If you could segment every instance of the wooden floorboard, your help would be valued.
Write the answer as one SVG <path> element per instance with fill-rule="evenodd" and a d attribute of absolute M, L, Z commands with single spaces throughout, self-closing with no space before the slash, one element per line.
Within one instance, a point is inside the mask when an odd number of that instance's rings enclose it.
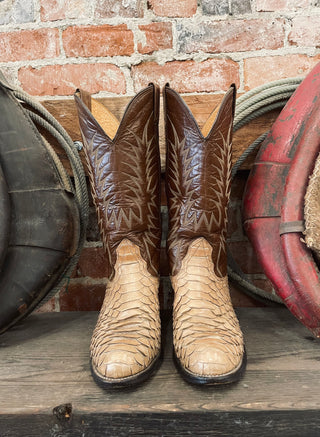
<path fill-rule="evenodd" d="M 166 316 L 163 321 L 165 350 L 163 360 L 157 373 L 145 384 L 135 389 L 114 392 L 102 390 L 92 380 L 89 368 L 89 344 L 97 313 L 92 312 L 48 313 L 33 315 L 0 337 L 0 436 L 88 436 L 193 435 L 238 435 L 249 436 L 253 435 L 310 436 L 320 435 L 320 344 L 285 308 L 242 308 L 237 311 L 245 337 L 248 360 L 247 371 L 239 383 L 226 387 L 198 388 L 185 383 L 177 373 L 172 360 L 171 327 L 170 319 Z"/>

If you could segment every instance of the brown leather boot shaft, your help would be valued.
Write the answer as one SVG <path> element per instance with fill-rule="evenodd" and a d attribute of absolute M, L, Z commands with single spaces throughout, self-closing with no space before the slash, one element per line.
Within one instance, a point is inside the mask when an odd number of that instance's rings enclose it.
<path fill-rule="evenodd" d="M 196 121 L 180 96 L 167 85 L 164 90 L 167 152 L 166 183 L 169 217 L 168 254 L 172 275 L 178 273 L 191 241 L 197 238 L 204 237 L 212 247 L 212 259 L 216 275 L 223 278 L 226 274 L 226 253 L 227 207 L 230 191 L 231 147 L 233 121 L 235 101 L 235 87 L 231 86 L 223 100 L 214 123 L 207 136 L 202 134 Z"/>
<path fill-rule="evenodd" d="M 114 267 L 116 260 L 116 249 L 124 237 L 140 247 L 141 255 L 147 264 L 148 271 L 154 276 L 158 276 L 160 240 L 161 236 L 160 215 L 160 160 L 158 140 L 159 98 L 159 88 L 151 84 L 138 93 L 129 104 L 113 139 L 102 128 L 91 112 L 91 100 L 87 93 L 81 92 L 75 95 L 88 170 L 91 181 L 92 193 L 98 216 L 99 227 L 108 258 L 109 269 L 107 277 L 112 278 L 114 274 Z"/>
<path fill-rule="evenodd" d="M 231 142 L 235 100 L 235 87 L 231 87 L 224 98 L 218 112 L 214 111 L 201 131 L 189 110 L 177 93 L 167 86 L 165 90 L 165 103 L 167 146 L 167 172 L 166 176 L 169 220 L 168 252 L 171 269 L 171 281 L 174 293 L 173 312 L 173 340 L 175 360 L 182 375 L 187 381 L 198 384 L 223 384 L 233 382 L 239 379 L 245 367 L 245 352 L 242 333 L 230 297 L 228 284 L 226 252 L 227 208 L 230 192 Z"/>
<path fill-rule="evenodd" d="M 159 357 L 161 336 L 158 292 L 159 284 L 159 260 L 161 229 L 160 220 L 160 159 L 158 139 L 159 89 L 151 84 L 147 88 L 138 93 L 129 104 L 120 123 L 107 108 L 84 92 L 75 95 L 92 193 L 98 216 L 99 227 L 106 252 L 109 271 L 109 277 L 104 300 L 92 338 L 90 348 L 92 373 L 97 383 L 106 388 L 113 388 L 133 385 L 144 381 L 152 372 Z"/>

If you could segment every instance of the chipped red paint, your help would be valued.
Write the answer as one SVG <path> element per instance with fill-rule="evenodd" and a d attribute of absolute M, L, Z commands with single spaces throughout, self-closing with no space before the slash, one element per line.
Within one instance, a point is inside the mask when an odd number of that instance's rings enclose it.
<path fill-rule="evenodd" d="M 312 173 L 316 159 L 319 153 L 320 139 L 320 104 L 318 95 L 315 95 L 311 112 L 307 114 L 296 151 L 289 170 L 285 185 L 281 211 L 281 227 L 288 223 L 303 221 L 304 217 L 304 200 L 309 178 Z M 320 284 L 318 270 L 311 252 L 307 247 L 303 240 L 301 233 L 297 232 L 291 232 L 281 234 L 281 242 L 289 273 L 299 294 L 305 296 L 308 301 L 312 305 L 320 320 Z M 320 85 L 320 76 L 317 81 Z"/>
<path fill-rule="evenodd" d="M 262 145 L 247 182 L 243 200 L 243 214 L 245 230 L 254 248 L 267 276 L 273 284 L 277 293 L 295 316 L 318 337 L 320 333 L 320 284 L 316 266 L 309 251 L 302 240 L 301 232 L 284 233 L 280 238 L 280 223 L 303 220 L 303 201 L 308 178 L 312 171 L 316 156 L 319 152 L 320 137 L 317 126 L 320 120 L 320 62 L 302 82 L 279 115 L 266 139 Z"/>

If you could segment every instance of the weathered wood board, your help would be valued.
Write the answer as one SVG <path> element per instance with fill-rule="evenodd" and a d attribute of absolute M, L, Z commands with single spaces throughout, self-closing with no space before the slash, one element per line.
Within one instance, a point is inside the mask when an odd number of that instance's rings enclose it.
<path fill-rule="evenodd" d="M 269 129 L 279 112 L 279 110 L 275 110 L 252 121 L 247 125 L 238 130 L 234 135 L 233 144 L 233 162 L 235 162 L 245 149 L 258 137 Z M 43 101 L 42 103 L 66 130 L 74 141 L 81 140 L 76 108 L 75 104 L 73 100 L 61 100 Z M 190 95 L 182 96 L 201 127 L 205 122 L 214 108 L 221 102 L 223 95 Z M 114 98 L 103 98 L 97 99 L 106 106 L 120 120 L 124 112 L 125 108 L 131 99 L 130 97 L 116 97 Z M 159 130 L 160 136 L 160 147 L 162 166 L 164 170 L 165 156 L 165 143 L 162 111 L 161 109 Z M 59 155 L 68 169 L 69 167 L 64 155 L 63 151 L 58 148 Z M 253 158 L 246 163 L 246 167 L 250 166 Z M 81 154 L 83 160 L 83 151 Z"/>
<path fill-rule="evenodd" d="M 248 360 L 247 371 L 239 383 L 225 387 L 198 388 L 185 383 L 178 374 L 172 360 L 171 323 L 169 316 L 164 317 L 164 356 L 160 367 L 154 377 L 136 389 L 120 391 L 104 391 L 93 382 L 89 368 L 89 344 L 97 313 L 48 313 L 33 315 L 0 337 L 0 436 L 132 436 L 258 436 L 320 436 L 320 341 L 312 338 L 304 327 L 285 309 L 246 308 L 237 310 L 245 338 Z"/>

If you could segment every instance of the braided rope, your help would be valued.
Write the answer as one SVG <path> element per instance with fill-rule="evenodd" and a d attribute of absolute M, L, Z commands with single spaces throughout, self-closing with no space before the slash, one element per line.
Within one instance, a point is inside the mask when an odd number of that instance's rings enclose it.
<path fill-rule="evenodd" d="M 299 77 L 294 77 L 296 78 L 290 78 L 282 79 L 270 82 L 254 88 L 251 90 L 245 93 L 237 99 L 237 106 L 241 105 L 245 100 L 251 99 L 254 95 L 258 95 L 263 92 L 267 90 L 270 94 L 270 96 L 276 94 L 276 92 L 274 92 L 274 88 L 278 89 L 278 87 L 285 89 L 289 86 L 293 85 L 297 87 L 301 82 L 303 80 Z"/>
<path fill-rule="evenodd" d="M 246 99 L 239 104 L 239 106 L 237 102 L 237 114 L 235 117 L 235 123 L 237 123 L 239 117 L 243 118 L 244 114 L 243 113 L 250 108 L 252 113 L 255 109 L 256 104 L 258 109 L 260 107 L 266 106 L 267 102 L 274 102 L 276 97 L 277 100 L 286 99 L 295 91 L 297 85 L 292 85 L 287 87 L 273 87 L 272 89 L 273 93 L 269 90 L 262 91 L 260 94 L 256 94 L 249 99 Z"/>
<path fill-rule="evenodd" d="M 32 120 L 51 134 L 59 143 L 65 151 L 70 162 L 74 177 L 75 183 L 74 193 L 78 204 L 80 215 L 80 235 L 78 248 L 63 277 L 41 303 L 41 305 L 55 295 L 60 289 L 64 281 L 69 279 L 70 274 L 77 262 L 84 243 L 86 226 L 88 221 L 89 207 L 86 180 L 81 161 L 74 143 L 68 134 L 52 115 L 38 102 L 25 92 L 16 88 L 13 92 L 15 96 L 37 112 L 27 110 Z M 234 132 L 258 117 L 275 109 L 284 107 L 286 103 L 302 80 L 301 78 L 290 78 L 276 81 L 252 89 L 237 99 L 234 123 Z M 228 276 L 237 282 L 245 293 L 261 301 L 283 302 L 279 297 L 257 287 L 246 278 L 229 253 L 228 268 Z M 234 165 L 232 169 L 232 180 L 236 175 L 239 169 L 248 156 L 261 145 L 267 134 L 266 132 L 260 136 L 247 148 Z M 52 157 L 62 180 L 72 188 L 72 184 L 57 156 Z M 44 142 L 50 154 L 55 153 L 50 145 L 45 140 Z"/>
<path fill-rule="evenodd" d="M 288 100 L 288 98 L 286 98 L 286 99 L 278 101 L 275 102 L 262 107 L 258 109 L 254 112 L 249 114 L 245 117 L 240 119 L 237 123 L 238 124 L 234 124 L 234 131 L 238 130 L 239 129 L 253 120 L 264 114 L 268 112 L 270 112 L 276 109 L 283 108 Z"/>

